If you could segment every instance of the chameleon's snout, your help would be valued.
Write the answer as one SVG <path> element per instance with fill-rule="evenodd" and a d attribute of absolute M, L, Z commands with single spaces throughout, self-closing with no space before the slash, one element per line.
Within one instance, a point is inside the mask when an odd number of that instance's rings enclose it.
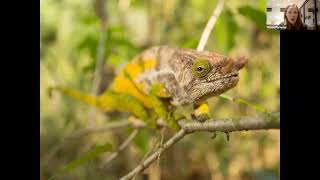
<path fill-rule="evenodd" d="M 234 59 L 230 58 L 220 62 L 219 65 L 221 68 L 220 70 L 221 74 L 226 74 L 235 73 L 241 69 L 246 65 L 248 61 L 246 57 L 240 57 L 242 58 Z"/>
<path fill-rule="evenodd" d="M 248 59 L 246 57 L 242 57 L 240 58 L 234 62 L 234 65 L 235 69 L 239 71 L 241 69 L 248 63 Z"/>

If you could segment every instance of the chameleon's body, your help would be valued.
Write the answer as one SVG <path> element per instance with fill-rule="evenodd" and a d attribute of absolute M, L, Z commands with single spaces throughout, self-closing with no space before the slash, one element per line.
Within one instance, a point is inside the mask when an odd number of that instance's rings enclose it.
<path fill-rule="evenodd" d="M 157 118 L 162 118 L 170 128 L 178 129 L 174 115 L 174 107 L 187 104 L 191 104 L 197 108 L 195 112 L 196 117 L 200 117 L 204 114 L 208 116 L 209 110 L 205 100 L 210 97 L 218 95 L 236 86 L 238 82 L 238 71 L 248 62 L 244 57 L 236 61 L 221 55 L 205 51 L 200 52 L 190 49 L 182 49 L 165 46 L 158 46 L 147 49 L 137 56 L 125 66 L 121 73 L 117 75 L 105 92 L 99 96 L 91 96 L 68 88 L 58 87 L 56 88 L 70 96 L 106 111 L 119 111 L 130 112 L 136 117 L 146 122 L 149 126 L 155 127 Z"/>

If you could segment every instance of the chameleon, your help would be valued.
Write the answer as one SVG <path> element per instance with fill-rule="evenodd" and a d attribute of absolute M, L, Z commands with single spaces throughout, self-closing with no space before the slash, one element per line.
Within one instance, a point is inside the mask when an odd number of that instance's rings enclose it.
<path fill-rule="evenodd" d="M 115 77 L 105 91 L 100 95 L 92 95 L 70 88 L 58 86 L 51 88 L 60 91 L 60 92 L 106 112 L 116 111 L 123 112 L 129 112 L 132 116 L 145 122 L 149 127 L 154 128 L 157 126 L 157 120 L 162 119 L 169 128 L 179 130 L 178 120 L 187 117 L 183 113 L 179 114 L 177 110 L 180 107 L 191 107 L 191 117 L 196 120 L 202 122 L 211 117 L 208 104 L 207 99 L 211 97 L 217 96 L 236 86 L 239 80 L 239 70 L 243 68 L 248 62 L 247 57 L 242 57 L 235 59 L 215 53 L 207 51 L 198 51 L 193 49 L 181 48 L 163 45 L 164 46 L 155 46 L 144 50 L 133 58 Z"/>

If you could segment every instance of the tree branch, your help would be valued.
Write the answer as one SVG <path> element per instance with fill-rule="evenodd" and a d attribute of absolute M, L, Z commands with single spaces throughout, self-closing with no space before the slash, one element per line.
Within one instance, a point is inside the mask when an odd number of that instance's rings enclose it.
<path fill-rule="evenodd" d="M 261 130 L 266 129 L 264 130 L 273 129 L 280 129 L 280 113 L 271 113 L 270 115 L 266 114 L 256 117 L 246 116 L 238 118 L 234 118 L 218 119 L 216 120 L 212 119 L 208 120 L 203 123 L 197 121 L 193 121 L 191 122 L 187 120 L 179 121 L 179 125 L 188 133 L 192 133 L 196 131 L 200 131 L 217 132 L 215 131 L 226 132 L 238 131 L 249 130 Z"/>
<path fill-rule="evenodd" d="M 224 4 L 224 0 L 219 0 L 217 5 L 213 12 L 212 16 L 210 18 L 203 32 L 199 43 L 197 49 L 199 51 L 203 51 L 206 44 L 208 40 L 210 34 L 217 20 L 217 19 L 221 13 L 223 9 Z"/>
<path fill-rule="evenodd" d="M 181 130 L 171 138 L 159 149 L 151 155 L 139 165 L 134 169 L 126 175 L 121 178 L 121 180 L 128 180 L 140 173 L 148 167 L 153 162 L 157 159 L 159 153 L 161 153 L 182 139 L 185 135 L 200 131 L 217 132 L 215 131 L 228 132 L 234 131 L 253 130 L 259 130 L 266 129 L 264 130 L 273 129 L 280 129 L 280 113 L 270 113 L 272 114 L 263 115 L 259 117 L 251 117 L 245 116 L 247 117 L 220 119 L 211 119 L 204 122 L 203 123 L 195 121 L 185 120 L 179 121 L 179 125 L 181 126 Z"/>

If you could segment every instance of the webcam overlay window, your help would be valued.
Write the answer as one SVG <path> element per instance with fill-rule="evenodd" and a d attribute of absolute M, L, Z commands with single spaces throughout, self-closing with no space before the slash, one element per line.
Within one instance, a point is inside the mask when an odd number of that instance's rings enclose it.
<path fill-rule="evenodd" d="M 267 0 L 267 7 L 266 11 L 267 17 L 267 28 L 272 29 L 276 29 L 283 30 L 281 29 L 310 30 L 320 30 L 320 0 Z"/>

